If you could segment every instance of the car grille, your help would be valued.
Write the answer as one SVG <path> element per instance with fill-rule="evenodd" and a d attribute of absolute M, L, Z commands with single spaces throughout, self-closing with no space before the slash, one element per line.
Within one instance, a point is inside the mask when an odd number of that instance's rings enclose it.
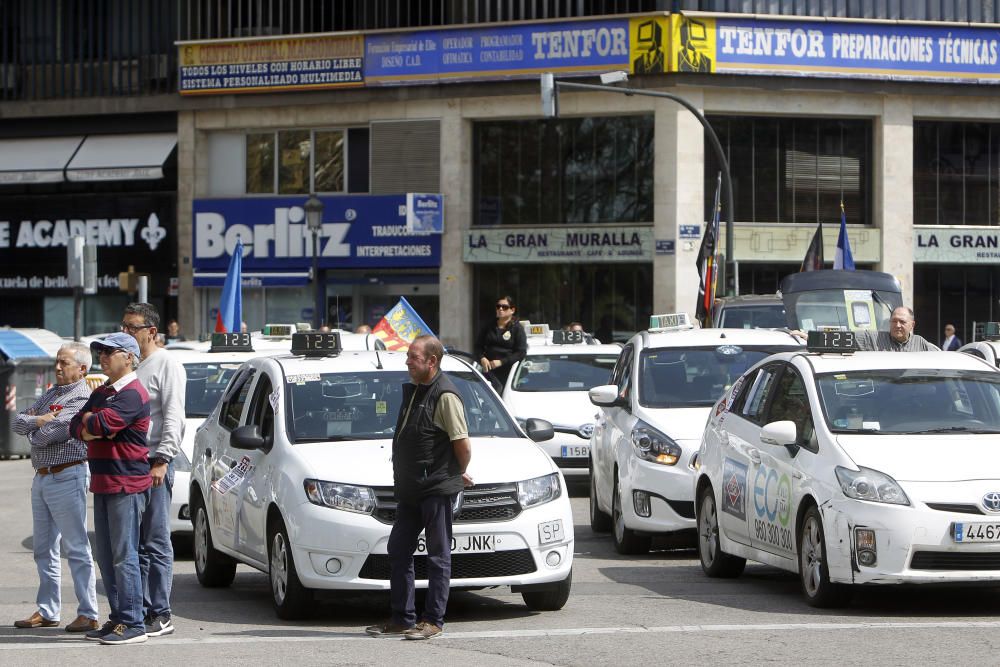
<path fill-rule="evenodd" d="M 687 519 L 695 519 L 694 503 L 690 501 L 679 501 L 667 499 L 665 500 L 671 508 L 680 516 Z"/>
<path fill-rule="evenodd" d="M 913 554 L 910 565 L 911 569 L 926 570 L 956 570 L 963 571 L 986 570 L 1000 570 L 1000 552 L 954 552 L 918 551 Z"/>
<path fill-rule="evenodd" d="M 934 510 L 954 513 L 977 514 L 981 515 L 984 514 L 979 507 L 973 504 L 953 503 L 925 503 L 928 507 Z"/>
<path fill-rule="evenodd" d="M 475 485 L 465 490 L 462 509 L 453 520 L 453 524 L 508 521 L 518 517 L 522 510 L 518 500 L 516 483 Z M 396 503 L 392 487 L 375 487 L 376 501 L 376 508 L 373 515 L 380 522 L 391 525 L 394 521 L 396 512 Z"/>
<path fill-rule="evenodd" d="M 551 457 L 557 467 L 567 469 L 571 469 L 588 468 L 589 464 L 589 459 L 586 457 L 569 457 L 565 458 L 559 457 Z"/>
<path fill-rule="evenodd" d="M 457 579 L 486 578 L 514 576 L 527 574 L 537 571 L 530 549 L 517 550 L 474 554 L 452 554 L 451 563 L 451 577 L 453 582 Z M 390 576 L 389 557 L 384 554 L 369 554 L 359 574 L 361 579 L 388 580 Z M 427 555 L 414 556 L 415 579 L 425 580 L 427 576 Z"/>

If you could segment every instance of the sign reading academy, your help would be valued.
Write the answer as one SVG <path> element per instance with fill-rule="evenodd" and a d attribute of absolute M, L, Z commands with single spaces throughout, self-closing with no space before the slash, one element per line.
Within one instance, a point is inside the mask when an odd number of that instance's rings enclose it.
<path fill-rule="evenodd" d="M 61 195 L 46 197 L 7 197 L 0 199 L 0 291 L 44 289 L 69 289 L 66 281 L 67 247 L 71 236 L 82 236 L 87 244 L 97 246 L 99 290 L 117 290 L 117 274 L 132 265 L 138 272 L 151 274 L 151 291 L 165 291 L 168 278 L 176 273 L 175 203 L 173 194 L 145 193 L 132 195 Z"/>

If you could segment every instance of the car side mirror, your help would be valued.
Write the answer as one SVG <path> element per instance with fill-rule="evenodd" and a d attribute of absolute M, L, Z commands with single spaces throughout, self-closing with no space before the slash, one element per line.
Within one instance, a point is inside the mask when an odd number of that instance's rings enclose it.
<path fill-rule="evenodd" d="M 602 385 L 590 389 L 588 393 L 591 403 L 600 407 L 612 407 L 624 405 L 624 400 L 619 397 L 619 388 L 615 385 Z"/>
<path fill-rule="evenodd" d="M 249 450 L 264 450 L 266 445 L 265 439 L 261 434 L 258 424 L 249 424 L 237 427 L 232 433 L 230 437 L 230 444 L 234 449 Z"/>
<path fill-rule="evenodd" d="M 795 422 L 788 420 L 782 420 L 766 424 L 762 429 L 760 435 L 760 440 L 763 444 L 788 447 L 797 445 L 797 428 Z"/>
<path fill-rule="evenodd" d="M 549 440 L 554 437 L 554 430 L 552 424 L 546 420 L 534 418 L 528 418 L 525 423 L 525 430 L 529 438 L 535 442 L 540 442 Z"/>

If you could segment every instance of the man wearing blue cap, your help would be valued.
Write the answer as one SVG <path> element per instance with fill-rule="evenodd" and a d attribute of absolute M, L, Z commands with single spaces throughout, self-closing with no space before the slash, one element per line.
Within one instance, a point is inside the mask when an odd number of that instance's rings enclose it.
<path fill-rule="evenodd" d="M 70 434 L 87 444 L 87 456 L 91 474 L 91 490 L 94 495 L 95 554 L 111 610 L 109 620 L 100 629 L 86 633 L 85 638 L 110 645 L 138 643 L 147 641 L 143 615 L 143 594 L 138 549 L 142 513 L 147 503 L 151 481 L 147 444 L 149 424 L 149 397 L 134 371 L 140 356 L 139 343 L 130 335 L 120 331 L 91 344 L 91 349 L 98 353 L 101 367 L 108 380 L 93 391 L 87 402 L 70 423 Z"/>

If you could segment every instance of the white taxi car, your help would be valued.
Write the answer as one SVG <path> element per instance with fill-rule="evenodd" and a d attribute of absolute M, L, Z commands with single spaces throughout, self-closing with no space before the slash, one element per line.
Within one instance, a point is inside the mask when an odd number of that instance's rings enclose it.
<path fill-rule="evenodd" d="M 780 354 L 763 361 L 743 375 L 716 405 L 704 432 L 695 487 L 700 556 L 704 572 L 713 577 L 739 576 L 747 558 L 798 573 L 804 598 L 813 606 L 831 606 L 847 602 L 851 584 L 1000 581 L 1000 372 L 972 356 L 946 352 L 834 354 L 829 351 L 854 346 L 851 332 L 810 332 L 809 352 Z"/>
<path fill-rule="evenodd" d="M 968 343 L 960 347 L 958 351 L 983 359 L 995 367 L 1000 368 L 1000 323 L 992 322 L 987 322 L 985 325 L 985 339 Z"/>
<path fill-rule="evenodd" d="M 595 410 L 586 392 L 593 387 L 607 384 L 622 347 L 617 344 L 587 344 L 585 332 L 551 331 L 547 324 L 530 324 L 527 328 L 527 356 L 512 368 L 502 393 L 504 401 L 521 424 L 533 416 L 552 422 L 555 433 L 553 438 L 539 444 L 569 480 L 578 479 L 585 483 L 589 470 L 589 446 L 593 428 Z"/>
<path fill-rule="evenodd" d="M 269 574 L 274 608 L 281 619 L 309 614 L 315 590 L 389 590 L 387 543 L 395 512 L 390 444 L 406 381 L 405 353 L 339 350 L 332 334 L 295 334 L 291 354 L 257 358 L 243 364 L 231 380 L 221 400 L 197 432 L 191 488 L 196 573 L 203 586 L 228 586 L 233 580 L 237 560 Z M 463 361 L 446 355 L 440 365 L 462 394 L 472 442 L 472 460 L 468 471 L 476 484 L 465 491 L 454 520 L 452 588 L 512 587 L 531 609 L 560 609 L 567 601 L 571 587 L 574 536 L 572 515 L 563 477 L 553 463 L 520 428 L 482 376 Z M 528 420 L 527 434 L 540 440 L 552 436 L 551 425 L 541 420 Z M 417 587 L 426 587 L 426 558 L 418 547 L 415 562 Z M 307 344 L 313 349 L 330 356 L 303 356 Z"/>
<path fill-rule="evenodd" d="M 213 334 L 211 341 L 178 343 L 167 347 L 172 357 L 183 364 L 187 376 L 185 402 L 185 430 L 180 452 L 174 460 L 174 477 L 170 514 L 171 536 L 189 537 L 193 531 L 189 503 L 190 472 L 196 431 L 218 402 L 230 379 L 242 362 L 260 356 L 290 351 L 292 332 L 299 330 L 295 325 L 281 324 L 267 324 L 261 332 L 245 333 Z M 352 334 L 342 331 L 341 338 L 343 346 L 352 349 L 384 349 L 384 344 L 371 334 Z"/>
<path fill-rule="evenodd" d="M 786 331 L 759 329 L 698 329 L 689 324 L 685 313 L 651 317 L 651 328 L 632 337 L 623 349 L 608 384 L 589 391 L 591 402 L 601 408 L 591 440 L 590 524 L 595 531 L 612 530 L 613 545 L 622 554 L 639 554 L 649 550 L 652 535 L 695 528 L 691 460 L 697 451 L 712 404 L 748 368 L 771 353 L 802 348 L 801 342 Z"/>

